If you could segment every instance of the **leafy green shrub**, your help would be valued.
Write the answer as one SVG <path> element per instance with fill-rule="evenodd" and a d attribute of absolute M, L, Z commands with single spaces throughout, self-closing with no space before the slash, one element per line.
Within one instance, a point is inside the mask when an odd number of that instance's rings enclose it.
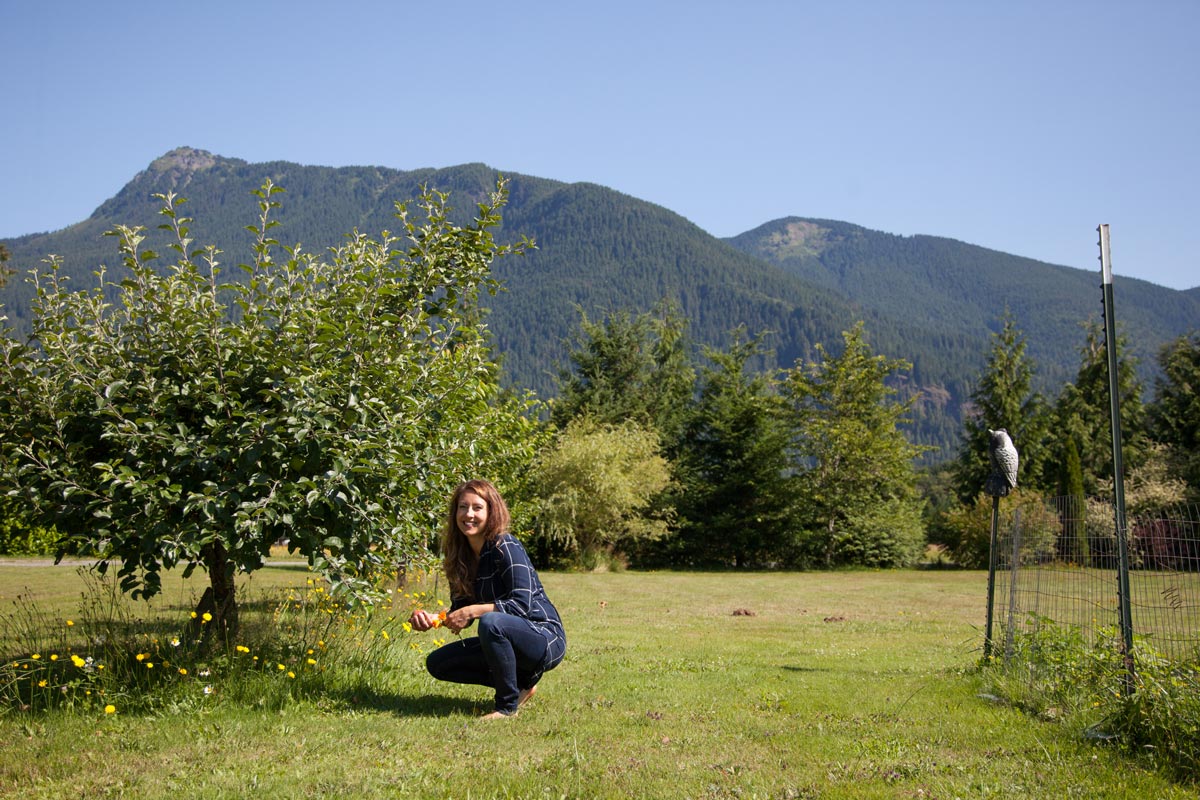
<path fill-rule="evenodd" d="M 837 562 L 876 568 L 886 568 L 912 566 L 920 558 L 926 543 L 924 526 L 920 505 L 896 499 L 881 501 L 877 506 L 858 509 L 848 514 L 832 537 L 832 548 Z"/>
<path fill-rule="evenodd" d="M 1133 691 L 1117 700 L 1104 721 L 1105 729 L 1120 736 L 1126 746 L 1154 754 L 1154 758 L 1185 779 L 1195 780 L 1200 774 L 1200 656 L 1185 663 L 1173 662 L 1144 647 L 1137 647 L 1135 651 L 1136 678 Z"/>
<path fill-rule="evenodd" d="M 572 420 L 535 462 L 528 481 L 535 529 L 541 540 L 563 549 L 577 564 L 609 567 L 614 561 L 612 555 L 644 541 L 660 539 L 668 534 L 669 508 L 656 501 L 671 484 L 670 466 L 661 454 L 658 434 L 630 422 L 619 425 L 600 424 L 585 415 Z"/>
<path fill-rule="evenodd" d="M 13 504 L 6 499 L 0 499 L 0 555 L 19 556 L 42 556 L 53 555 L 60 537 L 54 529 L 33 525 L 21 518 Z"/>
<path fill-rule="evenodd" d="M 1007 498 L 1001 500 L 998 518 L 999 533 L 1004 534 L 1012 531 L 1016 518 L 1016 512 L 1020 511 L 1021 557 L 1027 560 L 1045 560 L 1054 556 L 1056 551 L 1055 545 L 1061 525 L 1058 515 L 1038 493 L 1018 489 Z M 943 529 L 952 541 L 952 550 L 956 562 L 962 567 L 982 569 L 988 567 L 991 541 L 991 497 L 979 494 L 973 504 L 961 506 L 948 512 L 945 517 Z"/>
<path fill-rule="evenodd" d="M 1073 725 L 1090 738 L 1117 741 L 1131 753 L 1148 758 L 1181 779 L 1194 780 L 1200 773 L 1200 654 L 1183 661 L 1166 659 L 1142 641 L 1135 642 L 1131 677 L 1116 629 L 1101 630 L 1094 644 L 1088 645 L 1080 630 L 1041 619 L 1031 619 L 1029 630 L 1015 635 L 1005 668 L 987 674 L 988 690 L 1043 718 Z"/>

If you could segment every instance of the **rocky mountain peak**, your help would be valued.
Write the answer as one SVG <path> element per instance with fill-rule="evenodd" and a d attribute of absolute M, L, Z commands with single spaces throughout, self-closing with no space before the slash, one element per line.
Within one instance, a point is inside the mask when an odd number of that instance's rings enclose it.
<path fill-rule="evenodd" d="M 189 147 L 180 147 L 170 151 L 152 162 L 149 168 L 152 172 L 161 173 L 173 172 L 184 173 L 192 173 L 208 169 L 214 166 L 218 159 L 210 152 Z"/>

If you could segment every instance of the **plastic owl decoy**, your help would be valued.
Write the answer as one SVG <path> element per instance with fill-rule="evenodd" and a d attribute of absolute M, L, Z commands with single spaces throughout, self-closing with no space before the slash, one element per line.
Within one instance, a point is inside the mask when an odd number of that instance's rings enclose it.
<path fill-rule="evenodd" d="M 997 430 L 989 430 L 988 454 L 991 472 L 985 485 L 985 492 L 989 495 L 995 497 L 1007 496 L 1017 485 L 1017 477 L 1019 458 L 1018 452 L 1006 430 L 1002 428 Z"/>

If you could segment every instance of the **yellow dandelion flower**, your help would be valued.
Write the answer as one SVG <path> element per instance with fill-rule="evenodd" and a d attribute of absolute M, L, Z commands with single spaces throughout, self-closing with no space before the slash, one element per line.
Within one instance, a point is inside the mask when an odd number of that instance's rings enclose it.
<path fill-rule="evenodd" d="M 186 668 L 179 668 L 179 674 L 183 676 L 187 676 L 188 672 Z"/>
<path fill-rule="evenodd" d="M 111 704 L 106 705 L 104 710 L 106 714 L 115 714 L 116 710 L 115 706 Z"/>
<path fill-rule="evenodd" d="M 154 663 L 152 662 L 146 662 L 146 666 L 148 669 L 152 669 L 154 667 Z"/>
<path fill-rule="evenodd" d="M 144 661 L 147 656 L 147 654 L 143 653 L 138 653 L 135 657 L 138 662 L 140 662 Z"/>
<path fill-rule="evenodd" d="M 406 633 L 410 633 L 412 631 L 412 627 L 410 623 L 404 622 L 401 627 Z"/>
<path fill-rule="evenodd" d="M 280 662 L 277 666 L 278 670 L 282 671 L 286 669 L 285 665 L 281 663 Z"/>
<path fill-rule="evenodd" d="M 193 619 L 197 618 L 198 614 L 194 611 L 190 612 L 190 617 Z"/>
<path fill-rule="evenodd" d="M 383 639 L 388 640 L 390 640 L 390 636 L 386 630 L 381 630 L 381 634 Z"/>
<path fill-rule="evenodd" d="M 39 681 L 38 686 L 40 688 L 44 688 L 48 685 L 48 681 L 44 679 L 43 679 Z"/>
<path fill-rule="evenodd" d="M 202 615 L 202 619 L 204 623 L 210 622 L 212 620 L 212 616 L 210 612 L 206 612 Z"/>
<path fill-rule="evenodd" d="M 296 676 L 294 672 L 295 671 L 288 671 L 287 675 L 290 679 L 294 679 Z"/>
<path fill-rule="evenodd" d="M 78 668 L 83 668 L 86 664 L 86 660 L 77 655 L 72 654 L 71 657 L 72 663 Z"/>
<path fill-rule="evenodd" d="M 306 661 L 306 663 L 310 665 L 314 665 L 317 663 L 316 660 L 310 657 Z"/>
<path fill-rule="evenodd" d="M 35 653 L 31 656 L 32 660 L 40 660 L 41 656 L 40 654 L 36 653 Z"/>
<path fill-rule="evenodd" d="M 250 651 L 248 647 L 243 645 L 237 645 L 235 649 L 239 652 L 244 653 L 249 653 Z"/>
<path fill-rule="evenodd" d="M 53 654 L 49 657 L 51 661 L 56 661 L 58 660 L 58 656 L 57 654 Z"/>
<path fill-rule="evenodd" d="M 68 627 L 73 626 L 75 624 L 73 620 L 68 619 L 67 621 L 66 619 L 66 624 Z"/>

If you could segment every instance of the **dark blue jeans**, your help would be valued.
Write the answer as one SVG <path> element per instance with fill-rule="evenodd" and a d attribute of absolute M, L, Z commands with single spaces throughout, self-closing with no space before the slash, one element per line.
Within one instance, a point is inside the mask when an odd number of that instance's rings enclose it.
<path fill-rule="evenodd" d="M 489 686 L 495 688 L 495 709 L 506 714 L 516 713 L 520 691 L 531 688 L 534 676 L 542 671 L 547 649 L 546 640 L 533 625 L 523 618 L 499 612 L 490 612 L 478 619 L 478 637 L 464 638 L 445 645 L 429 654 L 426 660 L 427 671 L 436 679 L 451 682 Z"/>

